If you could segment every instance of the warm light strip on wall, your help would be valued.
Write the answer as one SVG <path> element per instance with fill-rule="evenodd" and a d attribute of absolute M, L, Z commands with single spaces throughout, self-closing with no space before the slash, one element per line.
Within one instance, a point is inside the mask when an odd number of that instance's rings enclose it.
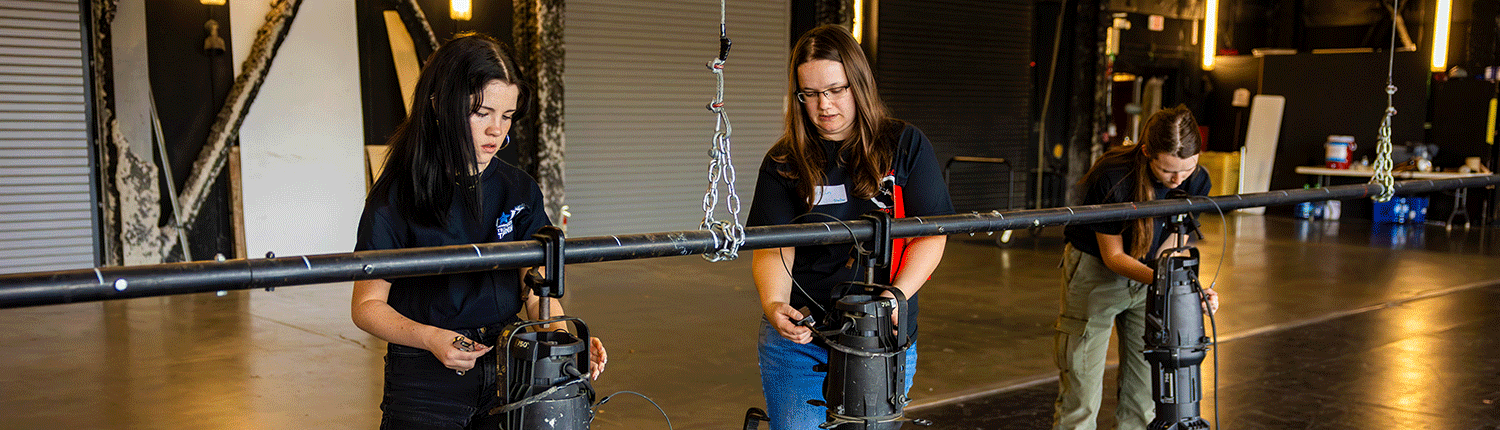
<path fill-rule="evenodd" d="M 863 10 L 863 0 L 855 0 L 852 5 L 853 10 L 852 33 L 857 42 L 862 42 L 862 32 Z"/>
<path fill-rule="evenodd" d="M 450 5 L 450 18 L 455 20 L 466 21 L 472 18 L 472 0 L 451 0 Z"/>
<path fill-rule="evenodd" d="M 1218 0 L 1207 0 L 1205 11 L 1203 48 L 1202 67 L 1205 71 L 1213 69 L 1217 46 L 1216 41 L 1217 26 Z"/>
<path fill-rule="evenodd" d="M 1449 29 L 1451 18 L 1451 0 L 1437 0 L 1434 22 L 1433 43 L 1431 69 L 1434 72 L 1446 70 L 1447 55 L 1449 34 Z"/>
<path fill-rule="evenodd" d="M 200 0 L 201 3 L 205 5 L 218 6 L 226 5 L 226 0 Z"/>

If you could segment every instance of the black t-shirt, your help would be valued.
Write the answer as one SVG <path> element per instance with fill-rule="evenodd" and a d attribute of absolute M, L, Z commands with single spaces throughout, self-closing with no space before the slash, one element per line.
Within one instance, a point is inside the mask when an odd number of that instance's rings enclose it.
<path fill-rule="evenodd" d="M 757 186 L 746 224 L 752 226 L 855 220 L 865 213 L 880 209 L 899 217 L 946 215 L 955 213 L 930 141 L 918 128 L 907 124 L 900 128 L 892 127 L 892 132 L 881 141 L 897 144 L 893 162 L 893 173 L 882 180 L 882 193 L 871 199 L 858 199 L 852 195 L 852 182 L 837 154 L 838 142 L 820 141 L 826 156 L 825 179 L 816 205 L 810 208 L 797 192 L 798 182 L 777 173 L 792 167 L 766 156 L 759 171 Z M 864 271 L 851 242 L 841 244 L 797 247 L 791 267 L 794 280 L 807 294 L 793 288 L 790 305 L 794 308 L 808 307 L 820 323 L 827 322 L 827 315 L 821 310 L 831 310 L 841 292 L 835 291 L 838 284 L 849 281 L 864 281 Z M 902 319 L 913 323 L 910 335 L 915 333 L 918 297 L 911 297 Z M 889 284 L 890 271 L 878 270 L 876 282 Z M 816 305 L 808 296 L 816 299 Z"/>
<path fill-rule="evenodd" d="M 1083 205 L 1122 203 L 1134 201 L 1133 197 L 1135 181 L 1129 168 L 1124 166 L 1106 167 L 1093 183 L 1085 184 L 1086 190 Z M 1095 232 L 1122 236 L 1123 248 L 1128 251 L 1134 245 L 1131 236 L 1122 234 L 1133 221 L 1116 221 L 1081 225 L 1070 225 L 1065 228 L 1065 236 L 1067 241 L 1080 251 L 1096 257 L 1101 257 L 1099 246 Z M 1186 180 L 1176 188 L 1194 196 L 1205 196 L 1211 191 L 1211 180 L 1205 169 L 1200 167 Z M 1153 220 L 1153 242 L 1147 255 L 1153 255 L 1166 239 L 1164 218 L 1158 217 Z M 1164 199 L 1171 189 L 1156 181 L 1152 181 L 1155 199 Z"/>
<path fill-rule="evenodd" d="M 477 224 L 469 215 L 470 211 L 461 198 L 453 198 L 447 228 L 419 225 L 403 218 L 389 195 L 369 196 L 360 223 L 355 251 L 442 246 L 527 240 L 542 227 L 551 224 L 544 210 L 543 197 L 535 181 L 522 171 L 497 159 L 488 164 L 480 179 L 482 212 Z M 420 323 L 448 329 L 468 329 L 513 322 L 521 308 L 518 269 L 504 269 L 491 271 L 420 276 L 386 279 L 392 283 L 388 303 L 402 315 Z"/>

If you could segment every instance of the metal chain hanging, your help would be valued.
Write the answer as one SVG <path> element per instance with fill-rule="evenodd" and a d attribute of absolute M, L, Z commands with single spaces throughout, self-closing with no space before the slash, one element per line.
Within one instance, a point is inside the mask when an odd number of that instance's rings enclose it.
<path fill-rule="evenodd" d="M 1395 40 L 1397 36 L 1397 27 L 1392 24 L 1392 31 L 1388 66 L 1387 85 L 1385 89 L 1387 96 L 1387 108 L 1378 131 L 1377 158 L 1374 164 L 1374 174 L 1370 183 L 1378 183 L 1382 188 L 1380 194 L 1372 198 L 1377 202 L 1388 202 L 1394 196 L 1394 185 L 1392 153 L 1391 128 L 1393 116 L 1397 113 L 1393 103 L 1393 96 L 1397 89 L 1393 82 L 1393 70 L 1395 47 Z M 1401 13 L 1399 0 L 1393 0 L 1392 12 L 1394 21 L 1396 15 Z"/>
<path fill-rule="evenodd" d="M 724 107 L 724 83 L 723 70 L 731 43 L 727 35 L 725 20 L 725 1 L 721 0 L 720 29 L 720 55 L 706 66 L 716 76 L 717 82 L 716 96 L 706 107 L 716 115 L 716 128 L 709 154 L 711 158 L 708 170 L 709 184 L 703 200 L 704 215 L 700 228 L 713 232 L 717 250 L 703 255 L 706 260 L 713 262 L 736 259 L 745 237 L 743 224 L 739 221 L 740 201 L 735 188 L 736 174 L 731 155 L 731 140 L 732 128 Z M 719 197 L 719 184 L 722 180 L 727 190 L 725 204 L 730 216 L 728 220 L 717 220 L 714 215 Z"/>

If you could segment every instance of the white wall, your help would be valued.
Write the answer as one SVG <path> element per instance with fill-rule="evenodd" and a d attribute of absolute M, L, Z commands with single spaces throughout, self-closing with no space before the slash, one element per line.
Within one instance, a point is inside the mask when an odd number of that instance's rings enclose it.
<path fill-rule="evenodd" d="M 144 159 L 150 160 L 154 153 L 153 134 L 150 112 L 149 59 L 147 47 L 145 5 L 144 0 L 122 0 L 116 3 L 116 14 L 111 27 L 111 41 L 114 81 L 114 102 L 119 131 L 130 145 L 131 150 Z"/>
<path fill-rule="evenodd" d="M 363 129 L 354 0 L 304 0 L 241 129 L 240 138 L 246 249 L 249 256 L 259 258 L 270 250 L 282 256 L 352 251 L 365 190 L 363 167 Z M 235 0 L 232 5 L 233 47 L 238 72 L 268 9 L 266 0 Z"/>

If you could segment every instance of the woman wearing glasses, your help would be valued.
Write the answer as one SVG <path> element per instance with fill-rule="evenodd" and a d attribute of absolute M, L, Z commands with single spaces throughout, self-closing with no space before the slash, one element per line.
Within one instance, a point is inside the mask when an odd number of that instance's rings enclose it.
<path fill-rule="evenodd" d="M 883 210 L 895 217 L 943 215 L 955 213 L 929 140 L 916 128 L 891 116 L 878 94 L 871 69 L 859 45 L 844 27 L 828 25 L 809 30 L 794 46 L 789 63 L 788 103 L 782 136 L 764 158 L 747 222 L 749 226 L 853 220 L 873 210 Z M 823 400 L 822 389 L 825 374 L 813 368 L 827 363 L 828 349 L 814 341 L 812 329 L 793 323 L 810 315 L 822 324 L 841 293 L 834 288 L 841 282 L 864 279 L 864 271 L 851 243 L 833 245 L 755 250 L 752 266 L 764 316 L 759 338 L 759 363 L 772 429 L 810 430 L 826 420 L 825 408 L 807 404 L 809 400 Z M 877 273 L 876 281 L 897 287 L 909 298 L 908 308 L 897 311 L 897 319 L 912 322 L 908 335 L 915 339 L 919 289 L 938 265 L 946 243 L 946 236 L 913 238 L 897 245 L 889 273 Z M 910 387 L 916 360 L 915 347 L 906 353 L 906 387 Z"/>
<path fill-rule="evenodd" d="M 1118 322 L 1119 354 L 1119 404 L 1116 414 L 1119 429 L 1145 429 L 1153 409 L 1150 368 L 1143 355 L 1146 285 L 1153 282 L 1154 269 L 1149 265 L 1167 240 L 1176 241 L 1175 233 L 1167 234 L 1163 220 L 1147 218 L 1130 221 L 1067 226 L 1060 314 L 1056 326 L 1056 352 L 1060 375 L 1060 391 L 1056 406 L 1054 429 L 1094 429 L 1101 398 L 1107 348 L 1112 327 Z M 1207 172 L 1196 165 L 1201 144 L 1197 121 L 1184 105 L 1156 112 L 1144 124 L 1139 144 L 1118 146 L 1107 151 L 1087 172 L 1081 182 L 1085 205 L 1146 201 L 1165 198 L 1170 191 L 1179 190 L 1195 196 L 1208 195 L 1211 185 Z M 1218 310 L 1217 292 L 1207 289 L 1208 309 Z"/>

